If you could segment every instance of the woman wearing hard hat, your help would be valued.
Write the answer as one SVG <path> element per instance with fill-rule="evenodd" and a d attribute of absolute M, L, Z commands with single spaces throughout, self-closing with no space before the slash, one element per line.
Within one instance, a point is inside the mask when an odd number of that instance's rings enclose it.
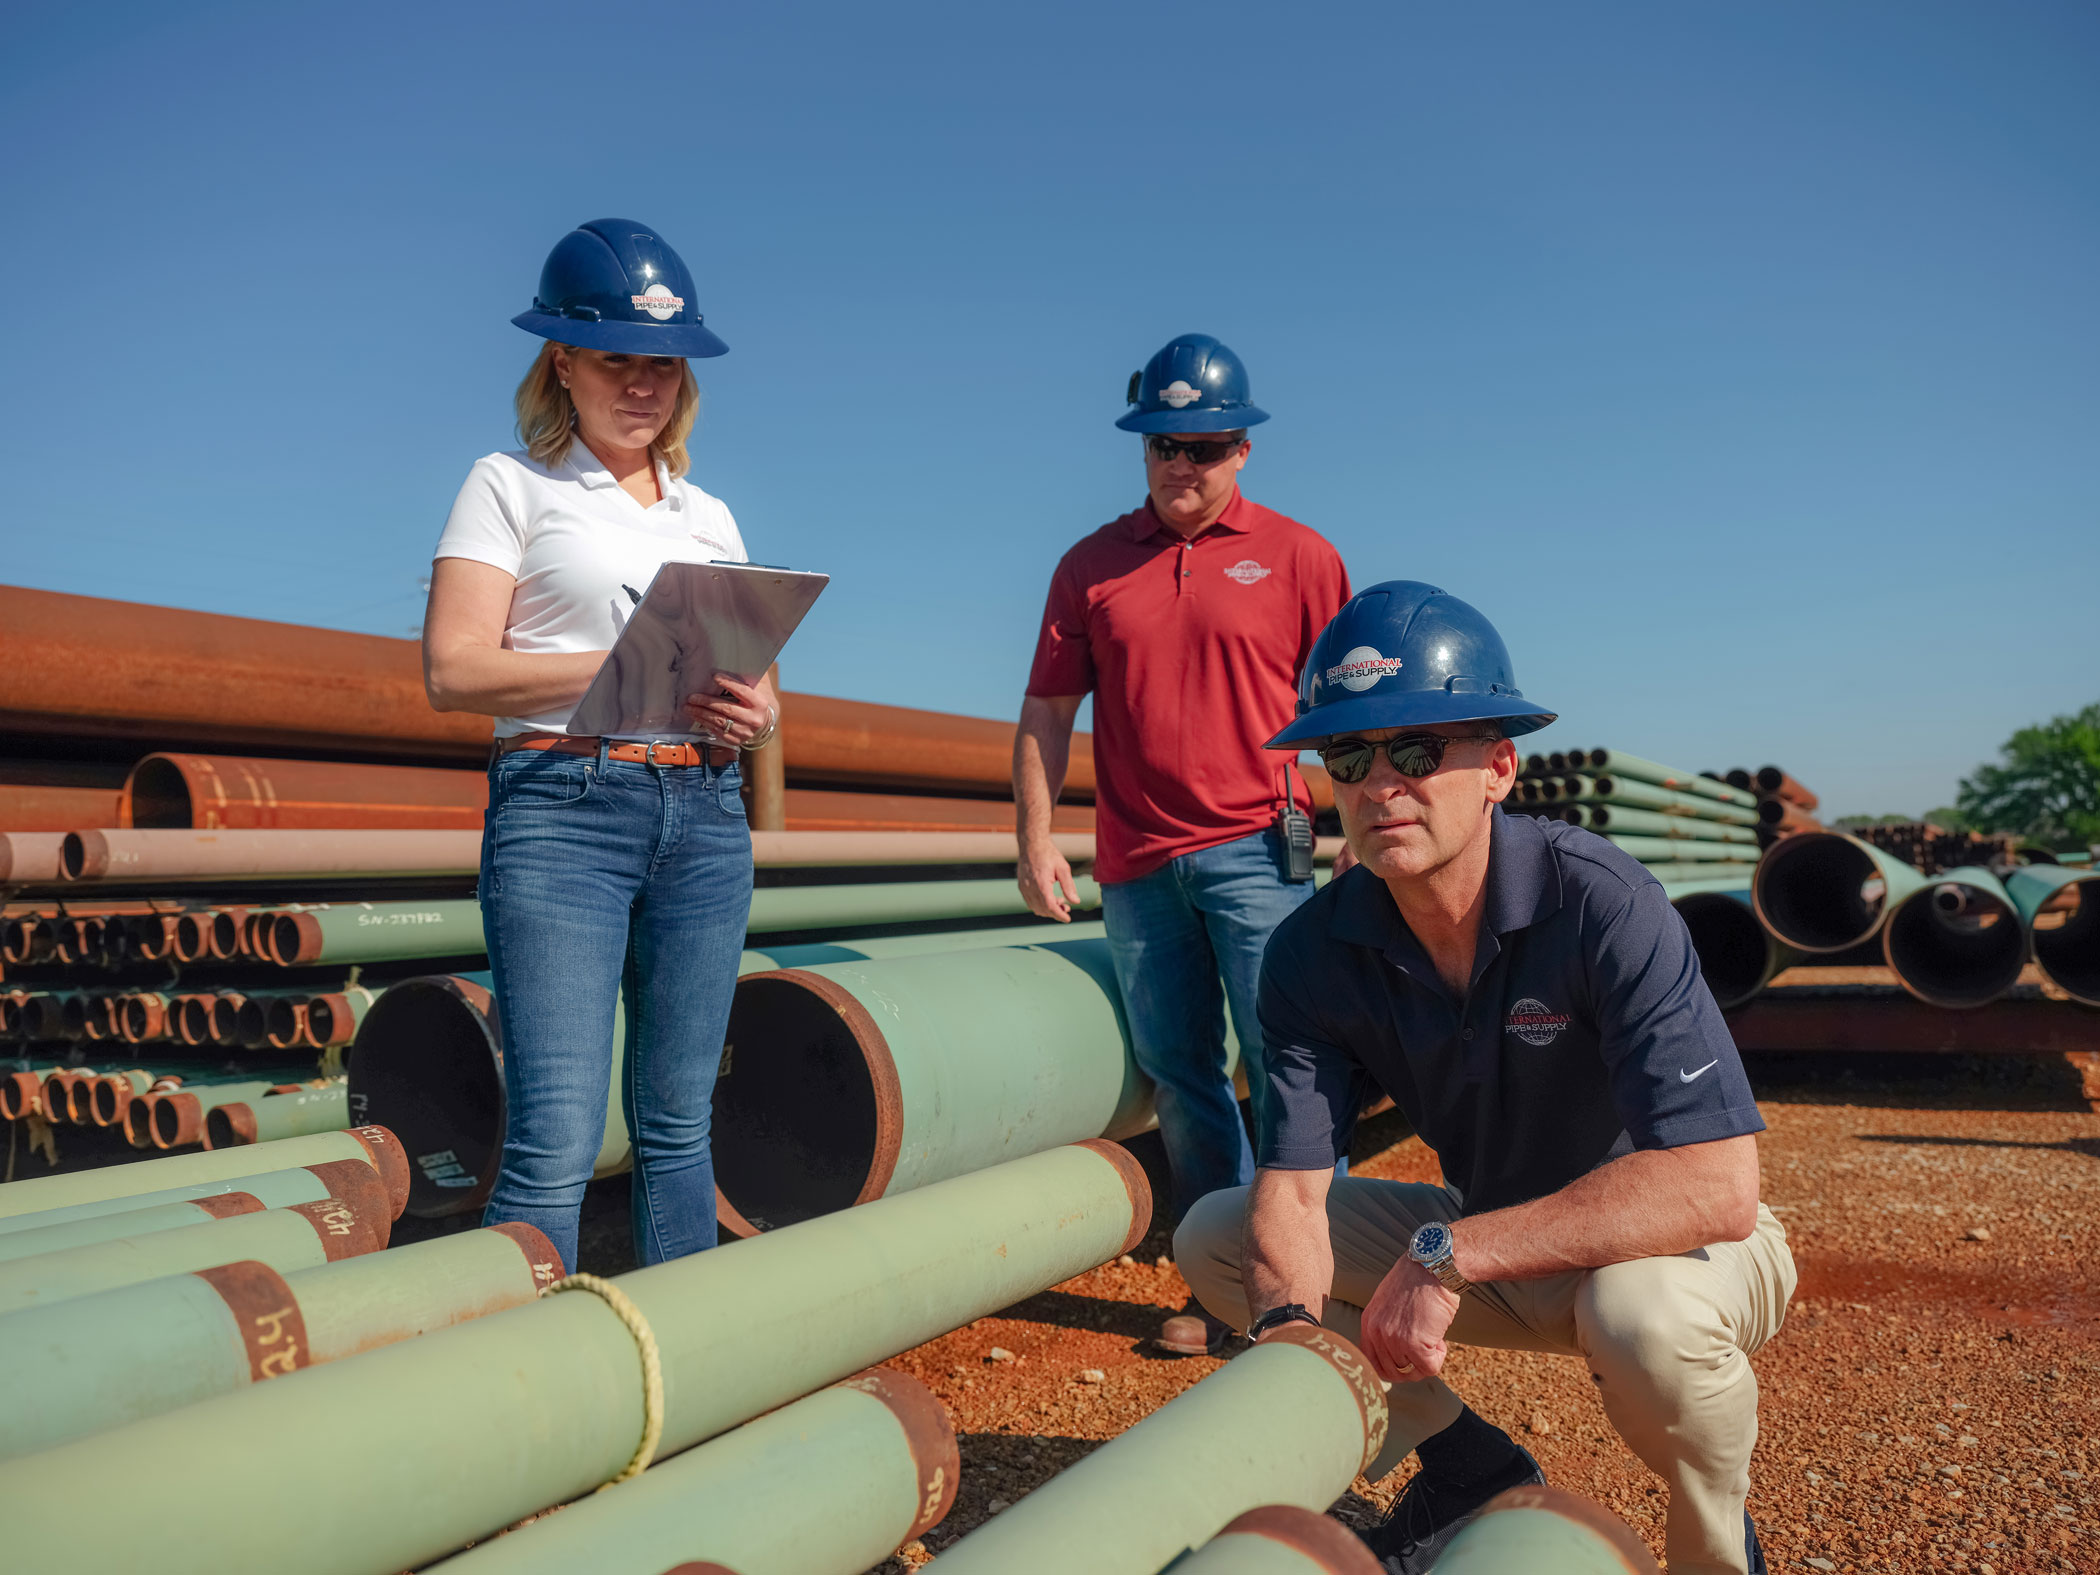
<path fill-rule="evenodd" d="M 600 219 L 571 232 L 549 254 L 532 309 L 512 321 L 545 341 L 515 395 L 521 450 L 485 456 L 472 467 L 436 549 L 424 638 L 426 685 L 433 707 L 496 717 L 479 893 L 503 1030 L 508 1130 L 484 1223 L 525 1222 L 545 1231 L 574 1269 L 582 1198 L 605 1133 L 617 1006 L 626 1004 L 619 1093 L 634 1146 L 632 1217 L 637 1258 L 650 1265 L 715 1244 L 710 1111 L 752 888 L 752 860 L 737 753 L 768 741 L 778 718 L 774 693 L 718 674 L 719 690 L 685 702 L 705 741 L 573 736 L 563 731 L 625 620 L 632 596 L 665 562 L 749 559 L 729 509 L 685 477 L 698 390 L 686 360 L 728 350 L 702 323 L 689 270 L 666 243 L 639 222 Z"/>

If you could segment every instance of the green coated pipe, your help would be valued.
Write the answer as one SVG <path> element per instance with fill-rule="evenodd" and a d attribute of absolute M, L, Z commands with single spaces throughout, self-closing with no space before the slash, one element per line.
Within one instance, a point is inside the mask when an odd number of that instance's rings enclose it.
<path fill-rule="evenodd" d="M 1567 813 L 1581 815 L 1582 819 L 1571 823 L 1585 825 L 1590 829 L 1615 835 L 1631 833 L 1676 840 L 1684 839 L 1756 846 L 1757 835 L 1754 829 L 1704 819 L 1607 804 L 1576 803 L 1568 806 Z"/>
<path fill-rule="evenodd" d="M 542 1233 L 528 1225 L 512 1224 L 457 1234 L 282 1275 L 253 1261 L 147 1281 L 0 1317 L 0 1347 L 13 1355 L 8 1405 L 0 1411 L 0 1460 L 28 1454 L 248 1386 L 530 1302 L 560 1274 L 558 1255 Z"/>
<path fill-rule="evenodd" d="M 214 1149 L 340 1130 L 348 1126 L 347 1086 L 342 1080 L 332 1080 L 322 1087 L 304 1086 L 267 1092 L 253 1099 L 224 1102 L 208 1111 L 205 1118 L 205 1142 Z"/>
<path fill-rule="evenodd" d="M 1771 935 L 1756 918 L 1747 879 L 1726 890 L 1687 891 L 1666 887 L 1674 907 L 1684 921 L 1700 963 L 1700 971 L 1716 1001 L 1725 1012 L 1749 1001 L 1778 973 L 1800 961 L 1803 955 Z"/>
<path fill-rule="evenodd" d="M 1569 776 L 1558 779 L 1557 802 L 1566 803 L 1598 802 L 1738 825 L 1754 827 L 1760 822 L 1755 809 L 1699 795 L 1685 793 L 1630 778 Z"/>
<path fill-rule="evenodd" d="M 776 969 L 806 967 L 824 963 L 934 954 L 1064 941 L 1100 940 L 1107 934 L 1104 922 L 1080 920 L 1065 925 L 1054 922 L 976 930 L 948 931 L 902 936 L 853 938 L 834 941 L 746 948 L 739 964 L 739 975 Z"/>
<path fill-rule="evenodd" d="M 1013 879 L 990 879 L 765 887 L 755 889 L 747 928 L 752 934 L 810 929 L 862 927 L 890 923 L 952 921 L 1029 912 Z M 1080 909 L 1099 909 L 1100 889 L 1090 876 L 1076 876 Z"/>
<path fill-rule="evenodd" d="M 1712 861 L 1716 860 L 1747 861 L 1746 856 L 1755 854 L 1754 839 L 1749 847 L 1737 843 L 1639 835 L 1622 835 L 1615 831 L 1602 834 L 1622 850 L 1643 861 L 1652 863 Z"/>
<path fill-rule="evenodd" d="M 208 1197 L 165 1204 L 126 1213 L 9 1233 L 0 1237 L 0 1263 L 102 1242 L 148 1235 L 264 1210 L 264 1205 L 249 1193 L 236 1191 Z"/>
<path fill-rule="evenodd" d="M 1734 788 L 1723 782 L 1614 750 L 1594 749 L 1574 752 L 1582 760 L 1579 765 L 1572 756 L 1569 764 L 1577 773 L 1609 776 L 1640 781 L 1755 811 L 1759 796 L 1752 790 Z"/>
<path fill-rule="evenodd" d="M 224 1180 L 342 1159 L 360 1160 L 371 1165 L 386 1183 L 396 1214 L 408 1193 L 409 1167 L 398 1140 L 382 1126 L 366 1125 L 350 1130 L 228 1150 L 210 1151 L 0 1184 L 0 1219 Z"/>
<path fill-rule="evenodd" d="M 156 1233 L 106 1240 L 0 1264 L 0 1313 L 55 1304 L 111 1288 L 252 1258 L 284 1273 L 383 1249 L 391 1225 L 383 1210 L 360 1212 L 343 1200 L 332 1198 L 280 1209 L 232 1216 Z"/>
<path fill-rule="evenodd" d="M 257 1100 L 278 1084 L 269 1078 L 193 1085 L 145 1096 L 144 1101 L 150 1108 L 150 1135 L 155 1148 L 172 1149 L 206 1141 L 206 1114 L 225 1103 Z"/>
<path fill-rule="evenodd" d="M 431 900 L 317 905 L 282 911 L 267 917 L 266 943 L 269 957 L 284 966 L 366 963 L 482 954 L 486 950 L 480 905 L 475 899 L 435 899 Z"/>
<path fill-rule="evenodd" d="M 1857 838 L 1834 832 L 1805 832 L 1786 837 L 1767 850 L 1758 865 L 1752 888 L 1755 908 L 1762 924 L 1782 941 L 1803 953 L 1818 954 L 1840 951 L 1874 938 L 1892 905 L 1922 887 L 1926 878 L 1909 864 Z"/>
<path fill-rule="evenodd" d="M 1207 1544 L 1170 1564 L 1161 1575 L 1384 1575 L 1384 1567 L 1365 1542 L 1329 1516 L 1293 1505 L 1264 1505 L 1238 1516 Z"/>
<path fill-rule="evenodd" d="M 634 1335 L 605 1301 L 579 1290 L 312 1370 L 290 1384 L 263 1384 L 0 1464 L 0 1524 L 9 1527 L 9 1560 L 28 1570 L 77 1568 L 85 1526 L 102 1567 L 216 1575 L 231 1569 L 297 1569 L 304 1575 L 366 1575 L 417 1566 L 611 1480 L 633 1460 L 644 1431 L 644 1383 Z M 1110 1143 L 1063 1148 L 855 1211 L 630 1273 L 615 1282 L 654 1335 L 664 1392 L 659 1456 L 667 1458 L 874 1363 L 1030 1296 L 1129 1250 L 1149 1225 L 1149 1195 L 1137 1163 Z M 259 1483 L 326 1483 L 328 1491 L 268 1493 Z"/>
<path fill-rule="evenodd" d="M 1509 1490 L 1490 1501 L 1470 1524 L 1460 1531 L 1436 1562 L 1435 1575 L 1530 1575 L 1550 1571 L 1554 1575 L 1662 1575 L 1652 1553 L 1632 1528 L 1595 1502 L 1574 1493 L 1542 1484 Z"/>
<path fill-rule="evenodd" d="M 748 975 L 738 981 L 715 1097 L 713 1154 L 723 1226 L 738 1235 L 781 1227 L 1085 1138 L 1129 1136 L 1152 1124 L 1152 1089 L 1132 1058 L 1107 942 L 1100 940 L 843 962 Z"/>
<path fill-rule="evenodd" d="M 678 1565 L 701 1559 L 749 1575 L 859 1575 L 944 1519 L 955 1498 L 960 1462 L 952 1422 L 926 1386 L 901 1373 L 875 1367 L 651 1468 L 639 1478 L 583 1500 L 433 1567 L 432 1575 L 660 1575 Z M 823 1513 L 808 1513 L 811 1484 L 822 1484 Z"/>
<path fill-rule="evenodd" d="M 0 1219 L 0 1244 L 20 1233 L 158 1208 L 170 1204 L 239 1192 L 258 1198 L 265 1209 L 335 1197 L 357 1200 L 369 1197 L 365 1190 L 379 1175 L 369 1164 L 354 1160 L 334 1160 L 307 1166 L 197 1183 L 129 1197 L 123 1196 Z M 387 1206 L 391 1217 L 399 1216 L 399 1204 L 379 1180 L 380 1192 L 369 1201 Z"/>
<path fill-rule="evenodd" d="M 1737 863 L 1722 862 L 1645 864 L 1644 869 L 1674 894 L 1685 888 L 1715 889 L 1748 888 L 1757 866 L 1753 861 L 1745 860 Z"/>
<path fill-rule="evenodd" d="M 2005 889 L 2029 930 L 2032 957 L 2045 976 L 2083 1005 L 2100 1006 L 2100 873 L 2091 868 L 2056 865 L 2031 865 L 2013 868 L 2004 878 Z M 2060 906 L 2045 912 L 2043 906 L 2060 897 L 2074 905 L 2065 913 Z"/>
<path fill-rule="evenodd" d="M 1933 1005 L 1954 1008 L 1981 1007 L 2013 988 L 2028 958 L 2028 933 L 2006 889 L 1987 868 L 1967 867 L 1939 872 L 1891 906 L 1882 933 L 1884 954 L 1899 983 L 1913 995 Z"/>
<path fill-rule="evenodd" d="M 942 1575 L 1070 1575 L 1154 1575 L 1177 1554 L 1207 1541 L 1238 1515 L 1261 1504 L 1284 1503 L 1319 1511 L 1339 1497 L 1384 1443 L 1387 1418 L 1383 1388 L 1357 1349 L 1332 1332 L 1296 1323 L 1279 1330 L 967 1536 L 934 1562 Z"/>

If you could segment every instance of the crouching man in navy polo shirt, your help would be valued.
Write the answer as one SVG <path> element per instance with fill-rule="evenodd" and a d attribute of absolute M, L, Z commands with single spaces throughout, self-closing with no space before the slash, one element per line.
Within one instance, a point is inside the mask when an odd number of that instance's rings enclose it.
<path fill-rule="evenodd" d="M 1746 1505 L 1758 1392 L 1749 1357 L 1779 1329 L 1796 1277 L 1782 1227 L 1760 1201 L 1755 1133 L 1764 1129 L 1737 1053 L 1666 893 L 1639 863 L 1588 831 L 1500 812 L 1518 770 L 1511 738 L 1554 720 L 1520 695 L 1502 639 L 1474 608 L 1425 584 L 1395 580 L 1357 594 L 1319 637 L 1300 687 L 1299 714 L 1270 747 L 1317 747 L 1329 770 L 1355 866 L 1279 924 L 1259 984 L 1269 1109 L 1253 1185 L 1208 1196 L 1179 1228 L 1175 1257 L 1204 1307 L 1259 1339 L 1292 1321 L 1319 1322 L 1354 1340 L 1391 1388 L 1389 1440 L 1365 1474 L 1375 1480 L 1416 1450 L 1422 1469 L 1367 1541 L 1392 1572 L 1426 1571 L 1469 1517 L 1500 1490 L 1542 1479 L 1530 1455 L 1471 1411 L 1438 1376 L 1451 1343 L 1563 1353 L 1583 1359 L 1622 1438 L 1668 1485 L 1667 1551 L 1672 1575 L 1764 1571 Z M 1442 1163 L 1441 1187 L 1333 1175 L 1374 1085 L 1389 1093 Z"/>

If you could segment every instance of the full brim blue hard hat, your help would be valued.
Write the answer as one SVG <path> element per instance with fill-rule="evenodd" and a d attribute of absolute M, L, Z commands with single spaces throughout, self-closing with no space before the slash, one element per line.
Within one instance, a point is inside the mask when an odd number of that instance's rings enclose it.
<path fill-rule="evenodd" d="M 1186 334 L 1168 343 L 1130 380 L 1125 399 L 1135 407 L 1114 423 L 1121 430 L 1143 433 L 1201 433 L 1240 430 L 1268 420 L 1268 414 L 1252 404 L 1246 367 L 1232 350 L 1207 334 Z"/>
<path fill-rule="evenodd" d="M 545 263 L 532 309 L 511 318 L 513 324 L 540 337 L 603 352 L 702 359 L 726 353 L 729 345 L 703 325 L 692 276 L 680 256 L 648 227 L 635 221 L 603 219 L 584 224 L 558 242 Z"/>
<path fill-rule="evenodd" d="M 603 320 L 595 322 L 530 310 L 513 317 L 510 322 L 532 334 L 572 346 L 612 353 L 689 358 L 707 358 L 726 354 L 730 347 L 718 336 L 700 324 L 643 324 Z"/>
<path fill-rule="evenodd" d="M 1300 681 L 1297 717 L 1264 746 L 1271 749 L 1298 749 L 1344 733 L 1491 721 L 1510 737 L 1538 731 L 1557 717 L 1525 698 L 1516 684 L 1507 648 L 1492 624 L 1473 606 L 1423 582 L 1389 581 L 1368 588 L 1354 596 L 1319 635 Z"/>

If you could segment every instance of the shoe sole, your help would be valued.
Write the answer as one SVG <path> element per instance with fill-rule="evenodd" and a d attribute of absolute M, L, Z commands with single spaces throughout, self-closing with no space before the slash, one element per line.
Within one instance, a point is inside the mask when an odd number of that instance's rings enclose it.
<path fill-rule="evenodd" d="M 1206 1345 L 1195 1345 L 1168 1341 L 1163 1338 L 1156 1338 L 1151 1342 L 1155 1348 L 1174 1354 L 1186 1356 L 1210 1356 L 1218 1354 Z"/>

